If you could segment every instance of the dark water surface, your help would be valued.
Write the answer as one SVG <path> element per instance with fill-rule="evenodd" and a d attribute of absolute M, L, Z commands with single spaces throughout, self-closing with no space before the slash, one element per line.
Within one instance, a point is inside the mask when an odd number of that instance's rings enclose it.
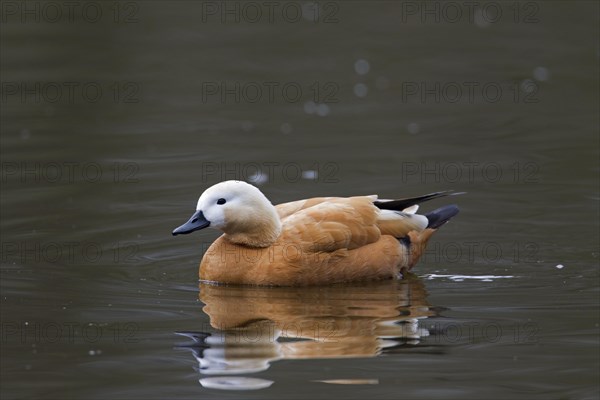
<path fill-rule="evenodd" d="M 251 398 L 454 399 L 474 398 L 593 399 L 599 397 L 599 232 L 599 115 L 599 5 L 591 1 L 484 2 L 473 10 L 459 2 L 334 1 L 317 3 L 293 2 L 236 2 L 149 1 L 80 3 L 70 14 L 65 2 L 3 2 L 1 32 L 2 107 L 1 278 L 1 398 Z M 197 266 L 204 250 L 218 234 L 207 230 L 174 239 L 169 232 L 189 217 L 200 193 L 212 183 L 233 178 L 254 181 L 274 203 L 321 195 L 379 194 L 384 197 L 412 196 L 449 188 L 469 193 L 456 199 L 462 213 L 435 236 L 410 280 L 299 289 L 197 286 Z"/>

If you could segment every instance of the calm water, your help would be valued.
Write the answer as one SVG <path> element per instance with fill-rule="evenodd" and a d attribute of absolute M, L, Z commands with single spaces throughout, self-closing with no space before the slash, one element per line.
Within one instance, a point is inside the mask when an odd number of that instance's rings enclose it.
<path fill-rule="evenodd" d="M 274 2 L 272 9 L 260 2 L 89 2 L 70 10 L 60 2 L 3 2 L 1 33 L 2 104 L 1 285 L 1 398 L 358 398 L 385 399 L 479 398 L 598 399 L 599 347 L 599 198 L 598 175 L 599 11 L 597 2 L 488 2 L 473 10 L 459 3 L 369 1 L 319 2 L 318 13 L 310 2 Z M 319 195 L 379 194 L 385 197 L 418 195 L 447 188 L 469 192 L 455 200 L 463 212 L 435 236 L 426 255 L 408 280 L 300 289 L 197 286 L 197 264 L 216 234 L 208 231 L 174 239 L 169 232 L 189 217 L 199 194 L 210 184 L 233 178 L 255 181 L 274 203 Z"/>

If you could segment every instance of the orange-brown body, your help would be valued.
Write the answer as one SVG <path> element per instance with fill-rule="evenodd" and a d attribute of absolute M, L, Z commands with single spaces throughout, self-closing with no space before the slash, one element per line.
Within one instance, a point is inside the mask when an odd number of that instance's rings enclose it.
<path fill-rule="evenodd" d="M 281 204 L 275 207 L 281 221 L 281 232 L 275 242 L 265 247 L 256 247 L 233 242 L 227 233 L 218 238 L 209 248 L 200 263 L 199 274 L 200 280 L 234 284 L 291 286 L 328 284 L 342 282 L 382 279 L 396 277 L 403 268 L 410 269 L 416 263 L 428 239 L 434 230 L 417 226 L 411 218 L 395 219 L 385 218 L 380 210 L 373 203 L 375 196 L 361 196 L 346 198 L 316 198 Z M 397 238 L 410 237 L 410 246 L 403 245 Z"/>

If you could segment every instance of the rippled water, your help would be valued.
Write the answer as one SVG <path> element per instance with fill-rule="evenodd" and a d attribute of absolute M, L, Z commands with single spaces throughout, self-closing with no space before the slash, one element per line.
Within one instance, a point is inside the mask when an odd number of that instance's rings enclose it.
<path fill-rule="evenodd" d="M 599 42 L 598 4 L 594 2 L 490 2 L 478 9 L 459 8 L 462 17 L 455 21 L 452 7 L 440 2 L 320 2 L 318 14 L 308 2 L 275 2 L 272 16 L 262 3 L 223 2 L 103 2 L 75 8 L 72 21 L 63 3 L 3 2 L 1 33 L 2 102 L 1 285 L 2 398 L 425 398 L 598 398 L 599 359 L 598 108 Z M 379 194 L 390 199 L 455 188 L 468 194 L 453 199 L 462 209 L 458 217 L 440 231 L 408 280 L 298 289 L 197 286 L 197 266 L 203 252 L 218 234 L 206 230 L 174 239 L 169 233 L 189 216 L 203 188 L 231 177 L 253 181 L 275 203 L 321 195 Z M 257 4 L 262 19 L 256 23 L 249 5 Z"/>

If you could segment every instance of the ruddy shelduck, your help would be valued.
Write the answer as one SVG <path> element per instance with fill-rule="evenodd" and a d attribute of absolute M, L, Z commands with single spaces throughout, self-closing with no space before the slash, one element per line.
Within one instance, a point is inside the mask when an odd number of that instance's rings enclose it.
<path fill-rule="evenodd" d="M 273 206 L 259 189 L 243 181 L 225 181 L 208 188 L 199 198 L 195 212 L 187 222 L 173 231 L 173 235 L 184 234 L 209 227 L 221 230 L 224 234 L 214 241 L 204 255 L 199 268 L 199 276 L 202 281 L 230 284 L 289 286 L 316 285 L 397 277 L 414 266 L 420 257 L 431 235 L 459 211 L 456 205 L 448 205 L 423 215 L 416 214 L 419 203 L 456 193 L 439 192 L 417 197 L 398 200 L 380 200 L 376 195 L 349 197 L 319 197 L 285 203 Z"/>

